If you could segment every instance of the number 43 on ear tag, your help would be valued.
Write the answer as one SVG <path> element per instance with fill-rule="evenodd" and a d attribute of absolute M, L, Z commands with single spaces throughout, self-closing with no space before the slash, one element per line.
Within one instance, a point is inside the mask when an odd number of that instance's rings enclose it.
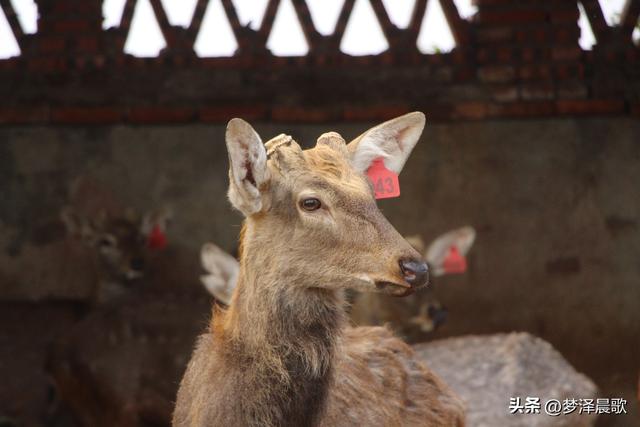
<path fill-rule="evenodd" d="M 374 188 L 375 194 L 375 198 L 378 199 L 398 197 L 400 194 L 398 175 L 386 168 L 382 158 L 378 158 L 372 162 L 371 166 L 367 171 L 367 175 Z"/>

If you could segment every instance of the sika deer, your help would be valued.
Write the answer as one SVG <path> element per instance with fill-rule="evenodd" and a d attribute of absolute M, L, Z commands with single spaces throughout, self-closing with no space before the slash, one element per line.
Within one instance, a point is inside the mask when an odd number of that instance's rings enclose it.
<path fill-rule="evenodd" d="M 169 426 L 177 386 L 189 358 L 193 342 L 205 321 L 211 300 L 197 283 L 195 259 L 186 256 L 173 245 L 160 249 L 166 243 L 163 237 L 166 215 L 149 215 L 141 219 L 126 215 L 101 215 L 97 218 L 81 216 L 68 210 L 62 215 L 71 232 L 88 243 L 88 249 L 98 257 L 102 266 L 96 292 L 97 298 L 89 314 L 55 342 L 49 358 L 48 369 L 54 379 L 59 399 L 70 409 L 81 426 Z"/>
<path fill-rule="evenodd" d="M 394 229 L 376 207 L 373 190 L 364 173 L 379 157 L 392 172 L 399 173 L 423 130 L 424 114 L 412 113 L 374 127 L 347 145 L 338 133 L 323 133 L 314 148 L 303 151 L 290 136 L 281 135 L 264 144 L 250 125 L 237 118 L 229 122 L 226 135 L 230 164 L 229 200 L 246 218 L 240 237 L 240 269 L 237 287 L 228 310 L 215 309 L 209 330 L 201 336 L 180 386 L 173 420 L 174 426 L 281 426 L 402 425 L 459 426 L 464 424 L 463 403 L 437 376 L 419 362 L 410 347 L 381 327 L 347 328 L 343 293 L 346 288 L 403 296 L 427 285 L 428 269 L 418 254 Z"/>

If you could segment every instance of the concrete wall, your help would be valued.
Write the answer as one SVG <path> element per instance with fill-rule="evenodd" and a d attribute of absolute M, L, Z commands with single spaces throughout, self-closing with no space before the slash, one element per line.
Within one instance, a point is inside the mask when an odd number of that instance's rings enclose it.
<path fill-rule="evenodd" d="M 435 337 L 501 331 L 525 330 L 548 340 L 580 370 L 590 375 L 613 396 L 628 395 L 637 380 L 640 356 L 640 262 L 640 121 L 622 118 L 593 118 L 429 124 L 401 176 L 402 197 L 379 202 L 385 214 L 402 234 L 420 234 L 427 240 L 448 229 L 471 223 L 479 233 L 470 257 L 470 269 L 467 275 L 439 280 L 437 296 L 449 308 L 450 319 Z M 232 251 L 242 218 L 232 212 L 225 198 L 227 182 L 227 158 L 223 140 L 224 126 L 178 126 L 48 127 L 0 127 L 0 299 L 5 307 L 16 301 L 80 300 L 89 275 L 79 274 L 83 263 L 54 224 L 61 208 L 69 202 L 69 187 L 80 177 L 96 189 L 86 194 L 84 202 L 96 205 L 113 203 L 143 211 L 167 205 L 176 213 L 169 232 L 170 243 L 196 259 L 201 243 L 211 240 Z M 312 125 L 255 123 L 264 140 L 284 131 L 307 147 L 325 130 L 339 130 L 347 139 L 358 135 L 374 123 Z"/>

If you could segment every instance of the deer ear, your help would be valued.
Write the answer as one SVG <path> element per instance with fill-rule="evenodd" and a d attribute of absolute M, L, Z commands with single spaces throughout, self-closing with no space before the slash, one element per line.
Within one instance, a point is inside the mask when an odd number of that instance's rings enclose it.
<path fill-rule="evenodd" d="M 66 229 L 68 234 L 82 239 L 87 244 L 92 245 L 96 239 L 98 233 L 95 228 L 88 219 L 80 215 L 70 207 L 64 207 L 60 213 L 60 218 Z"/>
<path fill-rule="evenodd" d="M 201 276 L 201 281 L 209 292 L 218 300 L 228 305 L 232 294 L 235 288 L 239 271 L 239 265 L 237 260 L 212 243 L 205 243 L 201 250 L 201 260 L 203 268 L 210 274 Z"/>
<path fill-rule="evenodd" d="M 429 246 L 425 254 L 425 258 L 431 268 L 432 273 L 436 276 L 447 274 L 463 273 L 466 269 L 466 261 L 465 257 L 474 242 L 476 234 L 475 230 L 471 226 L 467 226 L 450 231 L 436 238 Z"/>
<path fill-rule="evenodd" d="M 228 192 L 229 199 L 233 206 L 247 216 L 254 214 L 262 209 L 262 196 L 260 191 L 269 178 L 266 151 L 264 145 L 255 130 L 248 123 L 241 119 L 235 118 L 228 123 L 226 131 L 226 143 L 228 151 L 230 166 L 229 174 L 230 184 Z"/>
<path fill-rule="evenodd" d="M 350 154 L 353 167 L 360 172 L 366 172 L 374 160 L 382 157 L 387 169 L 399 174 L 412 150 L 418 141 L 425 125 L 425 115 L 420 112 L 412 112 L 381 124 L 367 131 L 347 145 Z"/>

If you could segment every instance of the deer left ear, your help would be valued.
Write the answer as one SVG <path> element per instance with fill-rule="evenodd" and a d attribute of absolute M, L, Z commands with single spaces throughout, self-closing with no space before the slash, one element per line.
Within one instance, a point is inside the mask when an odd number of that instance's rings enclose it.
<path fill-rule="evenodd" d="M 235 118 L 228 123 L 226 133 L 226 141 L 229 157 L 230 167 L 229 172 L 230 184 L 228 192 L 228 197 L 233 206 L 240 211 L 247 217 L 260 211 L 263 207 L 263 203 L 261 191 L 263 186 L 269 179 L 269 172 L 267 166 L 267 157 L 265 147 L 256 131 L 248 123 L 241 119 Z"/>
<path fill-rule="evenodd" d="M 425 115 L 420 112 L 412 112 L 381 124 L 367 131 L 347 145 L 350 154 L 353 167 L 360 172 L 366 172 L 374 160 L 382 158 L 387 169 L 399 174 L 422 133 L 425 123 Z"/>

